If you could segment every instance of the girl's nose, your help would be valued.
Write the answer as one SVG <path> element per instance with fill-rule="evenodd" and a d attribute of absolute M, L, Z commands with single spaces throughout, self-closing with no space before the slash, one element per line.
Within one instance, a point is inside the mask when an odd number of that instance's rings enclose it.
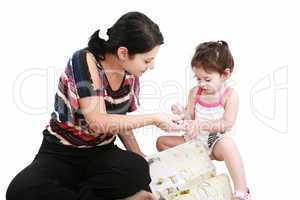
<path fill-rule="evenodd" d="M 205 83 L 201 81 L 200 83 L 199 81 L 199 86 L 202 87 L 206 86 L 205 85 Z"/>

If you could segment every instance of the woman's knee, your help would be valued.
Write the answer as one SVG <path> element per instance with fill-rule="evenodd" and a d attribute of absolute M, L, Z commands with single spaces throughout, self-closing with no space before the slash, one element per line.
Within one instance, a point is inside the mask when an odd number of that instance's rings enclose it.
<path fill-rule="evenodd" d="M 134 177 L 139 178 L 144 177 L 146 181 L 146 182 L 150 180 L 150 172 L 148 162 L 141 156 L 137 154 L 132 154 L 131 162 L 132 160 L 130 167 L 131 165 L 131 171 Z M 136 177 L 139 176 L 141 177 Z"/>
<path fill-rule="evenodd" d="M 17 186 L 15 183 L 14 178 L 11 183 L 9 185 L 6 192 L 6 200 L 14 200 L 21 199 L 16 195 L 20 194 L 20 191 L 18 191 Z"/>
<path fill-rule="evenodd" d="M 30 190 L 27 190 L 26 187 L 29 183 L 30 180 L 25 180 L 21 174 L 18 174 L 10 183 L 7 189 L 6 194 L 6 200 L 16 200 L 27 199 L 27 198 L 32 195 L 28 195 L 30 192 Z"/>
<path fill-rule="evenodd" d="M 128 152 L 129 154 L 127 156 L 127 160 L 119 169 L 121 173 L 115 173 L 111 175 L 115 176 L 114 181 L 112 182 L 118 194 L 119 195 L 115 197 L 122 198 L 127 197 L 132 195 L 141 190 L 148 188 L 151 181 L 150 174 L 149 166 L 147 162 L 144 158 L 139 155 L 134 153 Z M 110 181 L 112 181 L 111 178 Z"/>
<path fill-rule="evenodd" d="M 66 188 L 62 185 L 56 180 L 51 180 L 53 179 L 46 178 L 46 174 L 42 173 L 38 170 L 32 165 L 30 165 L 27 167 L 18 174 L 13 179 L 9 185 L 6 192 L 6 200 L 24 200 L 22 199 L 38 200 L 42 199 L 47 200 L 61 198 L 65 200 L 68 200 L 76 198 L 76 194 L 68 188 Z"/>

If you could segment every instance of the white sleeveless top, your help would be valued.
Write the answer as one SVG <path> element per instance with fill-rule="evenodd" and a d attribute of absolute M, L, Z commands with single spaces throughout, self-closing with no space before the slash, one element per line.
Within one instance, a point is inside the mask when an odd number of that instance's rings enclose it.
<path fill-rule="evenodd" d="M 201 96 L 203 92 L 203 91 L 199 86 L 199 88 L 196 95 L 195 102 L 195 119 L 199 121 L 201 124 L 201 122 L 218 120 L 222 119 L 225 111 L 224 108 L 225 101 L 225 97 L 231 92 L 231 88 L 228 87 L 223 90 L 219 98 L 216 102 L 209 103 L 205 102 L 201 99 Z"/>
<path fill-rule="evenodd" d="M 228 87 L 222 90 L 222 91 L 219 98 L 214 102 L 209 103 L 205 102 L 201 98 L 203 91 L 199 86 L 196 96 L 195 101 L 195 120 L 197 120 L 201 123 L 202 122 L 219 120 L 222 119 L 225 111 L 224 107 L 225 105 L 225 97 L 231 92 L 231 88 Z M 195 139 L 200 140 L 203 144 L 205 148 L 208 152 L 210 155 L 212 152 L 212 150 L 217 141 L 224 137 L 226 137 L 224 133 L 211 133 L 207 131 L 201 131 L 201 133 L 197 134 L 196 137 L 189 137 L 188 135 L 184 135 L 184 139 L 187 141 Z"/>

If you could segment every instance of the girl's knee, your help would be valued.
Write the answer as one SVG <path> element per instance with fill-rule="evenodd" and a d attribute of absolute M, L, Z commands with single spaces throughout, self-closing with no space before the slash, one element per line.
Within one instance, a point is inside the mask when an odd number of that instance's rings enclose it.
<path fill-rule="evenodd" d="M 224 151 L 228 150 L 236 145 L 235 144 L 235 143 L 233 139 L 229 137 L 225 137 L 223 138 L 222 138 L 217 142 L 215 146 L 218 146 L 220 148 Z"/>
<path fill-rule="evenodd" d="M 156 147 L 158 151 L 162 151 L 165 150 L 165 137 L 164 136 L 160 136 L 159 138 L 158 136 L 156 143 Z"/>
<path fill-rule="evenodd" d="M 230 152 L 230 149 L 235 146 L 235 144 L 232 138 L 228 137 L 225 137 L 216 142 L 216 143 L 213 148 L 211 156 L 212 159 L 220 161 L 224 161 L 224 158 L 227 152 L 231 153 Z"/>

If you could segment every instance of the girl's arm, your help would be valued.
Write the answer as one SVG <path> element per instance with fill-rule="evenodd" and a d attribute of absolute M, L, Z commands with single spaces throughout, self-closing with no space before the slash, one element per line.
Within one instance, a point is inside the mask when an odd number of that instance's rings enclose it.
<path fill-rule="evenodd" d="M 233 126 L 235 122 L 237 117 L 239 101 L 237 93 L 236 94 L 235 90 L 231 89 L 231 91 L 225 101 L 225 108 L 224 106 L 225 111 L 222 119 L 220 120 L 197 123 L 198 125 L 198 129 L 206 131 L 213 132 L 225 132 L 230 130 Z"/>
<path fill-rule="evenodd" d="M 198 86 L 196 86 L 191 89 L 189 93 L 188 100 L 185 112 L 184 119 L 189 120 L 194 120 L 195 118 L 195 101 L 196 95 L 198 88 Z"/>
<path fill-rule="evenodd" d="M 184 108 L 178 104 L 176 104 L 172 105 L 172 109 L 171 107 L 173 113 L 178 115 L 182 116 L 184 120 L 191 120 L 195 119 L 195 100 L 197 89 L 199 87 L 195 87 L 191 89 L 188 96 L 188 99 L 186 107 Z"/>

